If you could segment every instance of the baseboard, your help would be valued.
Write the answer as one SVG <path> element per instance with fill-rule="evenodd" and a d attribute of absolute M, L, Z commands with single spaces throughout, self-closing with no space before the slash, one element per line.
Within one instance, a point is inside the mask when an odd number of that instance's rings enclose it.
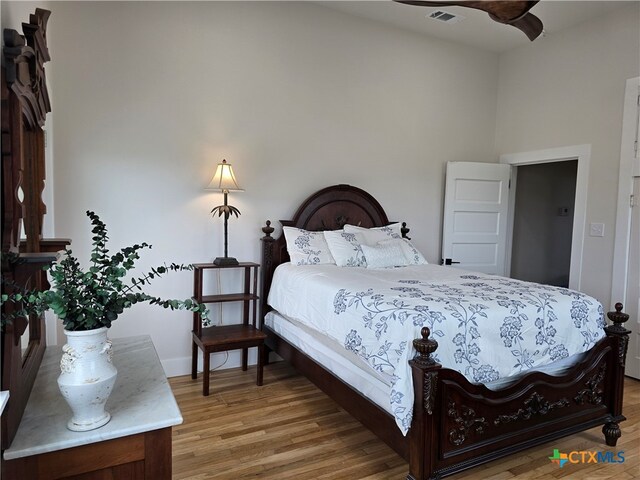
<path fill-rule="evenodd" d="M 234 351 L 215 353 L 211 355 L 210 364 L 212 370 L 224 369 L 241 367 L 241 350 L 234 350 Z M 191 375 L 191 357 L 182 357 L 178 358 L 160 360 L 167 377 L 173 377 L 187 375 Z M 248 362 L 249 365 L 255 365 L 257 362 L 257 352 L 255 348 L 249 349 Z M 198 372 L 202 373 L 202 352 L 199 352 L 198 361 Z"/>

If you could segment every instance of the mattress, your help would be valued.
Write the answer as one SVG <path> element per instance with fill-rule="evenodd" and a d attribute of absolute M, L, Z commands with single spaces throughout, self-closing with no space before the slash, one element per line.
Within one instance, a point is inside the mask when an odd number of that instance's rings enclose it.
<path fill-rule="evenodd" d="M 313 337 L 309 330 L 316 332 L 327 339 L 322 343 L 352 362 L 358 357 L 358 371 L 374 370 L 376 378 L 388 387 L 386 404 L 381 406 L 394 416 L 402 432 L 408 432 L 413 410 L 413 388 L 408 360 L 414 356 L 411 340 L 418 337 L 422 326 L 428 326 L 440 346 L 433 357 L 445 367 L 457 370 L 470 381 L 497 388 L 530 371 L 558 367 L 562 370 L 564 361 L 572 365 L 579 354 L 585 352 L 604 336 L 602 306 L 594 299 L 576 291 L 431 265 L 375 270 L 356 267 L 348 268 L 331 265 L 297 266 L 282 264 L 275 272 L 268 301 L 288 322 Z"/>
<path fill-rule="evenodd" d="M 376 371 L 352 352 L 347 350 L 337 342 L 293 319 L 288 318 L 274 311 L 270 311 L 265 317 L 264 324 L 285 340 L 364 396 L 373 402 L 388 413 L 392 413 L 389 398 L 391 390 L 391 378 Z M 534 370 L 554 376 L 560 376 L 566 373 L 570 368 L 583 359 L 586 353 L 581 353 L 557 361 Z M 485 384 L 488 389 L 498 390 L 508 386 L 519 379 L 523 375 L 516 375 Z"/>
<path fill-rule="evenodd" d="M 389 396 L 391 381 L 371 368 L 356 355 L 344 349 L 336 342 L 294 320 L 287 318 L 272 310 L 265 317 L 264 324 L 285 340 L 370 400 L 386 411 L 390 413 L 389 402 Z"/>

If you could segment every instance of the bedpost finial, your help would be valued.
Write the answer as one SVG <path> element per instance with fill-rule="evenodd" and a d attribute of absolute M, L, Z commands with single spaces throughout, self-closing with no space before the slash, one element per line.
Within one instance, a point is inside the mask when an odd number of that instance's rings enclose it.
<path fill-rule="evenodd" d="M 406 225 L 407 225 L 406 222 L 402 222 L 401 227 L 401 233 L 402 237 L 407 239 L 410 240 L 410 237 L 408 237 L 408 234 L 410 230 Z"/>
<path fill-rule="evenodd" d="M 416 357 L 413 359 L 418 363 L 424 365 L 431 365 L 435 363 L 435 359 L 431 358 L 431 354 L 437 349 L 438 345 L 437 341 L 430 339 L 429 340 L 430 330 L 427 326 L 421 329 L 421 334 L 422 338 L 413 340 L 413 345 L 417 352 Z"/>
<path fill-rule="evenodd" d="M 607 317 L 615 324 L 613 325 L 621 327 L 629 318 L 628 314 L 622 312 L 623 307 L 623 303 L 617 302 L 614 307 L 616 312 L 607 312 Z"/>
<path fill-rule="evenodd" d="M 608 318 L 613 324 L 605 327 L 606 334 L 610 336 L 617 336 L 623 338 L 623 352 L 621 352 L 621 363 L 624 364 L 624 359 L 626 355 L 626 345 L 628 342 L 628 335 L 632 333 L 622 325 L 629 320 L 629 315 L 622 312 L 623 305 L 620 303 L 616 303 L 614 307 L 616 311 L 607 313 Z"/>
<path fill-rule="evenodd" d="M 271 221 L 269 220 L 266 221 L 266 226 L 261 228 L 266 237 L 270 237 L 271 235 L 271 233 L 273 233 L 275 229 L 272 227 L 271 226 Z"/>

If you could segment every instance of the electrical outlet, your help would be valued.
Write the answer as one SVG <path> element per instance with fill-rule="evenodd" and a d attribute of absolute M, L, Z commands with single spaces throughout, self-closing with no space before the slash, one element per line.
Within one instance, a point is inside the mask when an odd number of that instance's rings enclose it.
<path fill-rule="evenodd" d="M 590 230 L 589 235 L 593 237 L 604 237 L 604 233 L 605 225 L 602 223 L 591 223 L 590 226 Z"/>

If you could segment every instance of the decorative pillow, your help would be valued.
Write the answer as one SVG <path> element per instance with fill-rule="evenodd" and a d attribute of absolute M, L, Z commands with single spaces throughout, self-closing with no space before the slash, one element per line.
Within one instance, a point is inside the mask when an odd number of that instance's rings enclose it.
<path fill-rule="evenodd" d="M 335 260 L 331 254 L 322 232 L 313 232 L 293 227 L 283 227 L 283 232 L 285 236 L 288 252 L 290 256 L 292 265 L 306 265 L 335 264 Z"/>
<path fill-rule="evenodd" d="M 336 231 L 325 231 L 324 236 L 330 251 L 335 261 L 336 265 L 340 266 L 355 267 L 366 267 L 367 263 L 361 248 L 360 243 L 355 234 L 351 233 L 346 233 L 341 229 Z"/>
<path fill-rule="evenodd" d="M 356 233 L 360 238 L 362 243 L 371 246 L 375 246 L 378 242 L 395 238 L 402 238 L 401 231 L 401 227 L 399 223 L 395 223 L 390 225 L 382 227 L 367 228 L 350 225 L 345 225 L 344 228 L 345 233 Z"/>
<path fill-rule="evenodd" d="M 385 240 L 378 243 L 378 245 L 395 244 L 399 245 L 403 252 L 407 260 L 407 265 L 420 265 L 429 263 L 421 253 L 408 239 L 404 238 L 396 239 Z"/>
<path fill-rule="evenodd" d="M 405 266 L 408 264 L 405 256 L 399 243 L 388 243 L 386 244 L 379 244 L 375 246 L 361 245 L 361 248 L 366 258 L 367 268 L 385 268 L 390 267 Z"/>

